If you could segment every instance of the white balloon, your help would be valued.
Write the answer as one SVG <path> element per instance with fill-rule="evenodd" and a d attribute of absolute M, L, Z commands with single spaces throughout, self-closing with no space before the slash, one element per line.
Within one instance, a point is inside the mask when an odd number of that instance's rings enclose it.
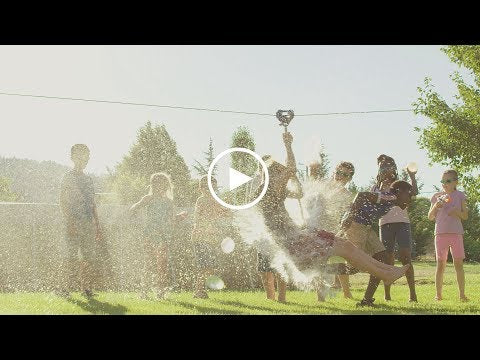
<path fill-rule="evenodd" d="M 221 244 L 222 251 L 227 254 L 232 253 L 235 247 L 235 242 L 229 237 L 228 237 L 224 239 Z"/>
<path fill-rule="evenodd" d="M 225 286 L 224 282 L 223 281 L 220 277 L 212 275 L 206 279 L 206 286 L 211 289 L 214 290 L 220 290 L 224 288 Z"/>

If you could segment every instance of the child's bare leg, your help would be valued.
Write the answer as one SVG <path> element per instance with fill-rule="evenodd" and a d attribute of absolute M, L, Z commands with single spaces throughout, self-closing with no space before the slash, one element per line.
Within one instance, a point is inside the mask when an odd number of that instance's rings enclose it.
<path fill-rule="evenodd" d="M 262 272 L 261 275 L 262 283 L 267 296 L 267 299 L 274 300 L 275 300 L 275 278 L 273 273 L 271 272 Z"/>
<path fill-rule="evenodd" d="M 459 289 L 459 294 L 460 300 L 464 301 L 468 300 L 466 296 L 465 295 L 465 275 L 463 265 L 463 259 L 456 259 L 454 258 L 453 260 L 456 273 L 457 281 Z"/>
<path fill-rule="evenodd" d="M 277 280 L 278 292 L 278 301 L 284 303 L 286 303 L 286 290 L 287 286 L 286 282 L 282 279 L 280 275 L 276 275 Z"/>
<path fill-rule="evenodd" d="M 349 275 L 337 275 L 343 291 L 344 297 L 347 298 L 352 299 L 353 297 L 350 290 L 349 277 Z"/>
<path fill-rule="evenodd" d="M 157 281 L 157 291 L 158 291 L 157 295 L 160 297 L 164 297 L 164 292 L 168 284 L 168 272 L 167 274 L 168 266 L 167 250 L 166 246 L 162 246 L 156 253 L 156 269 L 154 269 L 158 272 Z"/>
<path fill-rule="evenodd" d="M 393 266 L 395 261 L 394 254 L 393 252 L 387 252 L 385 256 L 385 263 Z M 384 295 L 385 300 L 389 301 L 391 300 L 391 296 L 390 292 L 391 288 L 391 285 L 384 284 L 385 296 Z"/>
<path fill-rule="evenodd" d="M 370 275 L 368 284 L 364 296 L 364 301 L 372 303 L 373 301 L 373 296 L 377 289 L 379 284 L 380 284 L 380 279 L 374 275 Z M 386 251 L 382 251 L 373 255 L 372 257 L 377 260 L 383 263 L 387 261 L 387 256 L 388 256 Z M 391 265 L 386 264 L 390 267 Z"/>
<path fill-rule="evenodd" d="M 407 270 L 406 274 L 407 282 L 409 287 L 410 297 L 409 301 L 412 302 L 417 302 L 417 297 L 415 287 L 414 273 L 414 269 L 411 263 L 411 249 L 409 248 L 400 248 L 399 251 L 400 260 L 404 266 L 406 263 L 411 265 L 409 269 Z"/>
<path fill-rule="evenodd" d="M 436 299 L 438 300 L 442 300 L 443 277 L 446 265 L 446 260 L 437 260 L 436 275 L 435 281 L 436 289 Z"/>
<path fill-rule="evenodd" d="M 337 255 L 345 258 L 350 264 L 359 269 L 368 272 L 373 275 L 390 284 L 404 275 L 410 265 L 399 268 L 383 264 L 371 257 L 348 241 L 336 237 L 331 251 L 331 255 Z"/>
<path fill-rule="evenodd" d="M 321 276 L 320 277 L 316 277 L 314 280 L 314 283 L 315 289 L 317 293 L 317 300 L 320 302 L 324 302 L 325 300 L 325 287 L 322 280 L 323 280 Z"/>

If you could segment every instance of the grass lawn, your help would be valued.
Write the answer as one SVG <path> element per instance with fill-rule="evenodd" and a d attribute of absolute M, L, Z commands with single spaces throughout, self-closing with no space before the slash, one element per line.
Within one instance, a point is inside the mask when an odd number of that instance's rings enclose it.
<path fill-rule="evenodd" d="M 383 284 L 376 292 L 376 308 L 356 308 L 354 304 L 361 299 L 368 280 L 367 274 L 358 274 L 351 277 L 352 292 L 355 300 L 345 300 L 340 292 L 323 303 L 318 303 L 314 292 L 291 291 L 287 293 L 288 304 L 282 304 L 266 300 L 263 292 L 259 291 L 240 292 L 236 291 L 210 291 L 210 299 L 192 299 L 192 292 L 173 293 L 165 300 L 140 300 L 137 293 L 100 293 L 93 299 L 88 300 L 79 294 L 74 294 L 68 299 L 62 298 L 51 293 L 8 293 L 0 294 L 0 314 L 234 314 L 407 314 L 480 314 L 480 264 L 465 264 L 467 290 L 466 294 L 471 300 L 466 303 L 459 302 L 453 264 L 448 264 L 444 282 L 444 300 L 440 302 L 434 301 L 435 291 L 434 280 L 435 262 L 415 263 L 417 293 L 419 303 L 408 303 L 408 289 L 405 278 L 398 280 L 392 287 L 392 302 L 383 301 Z"/>

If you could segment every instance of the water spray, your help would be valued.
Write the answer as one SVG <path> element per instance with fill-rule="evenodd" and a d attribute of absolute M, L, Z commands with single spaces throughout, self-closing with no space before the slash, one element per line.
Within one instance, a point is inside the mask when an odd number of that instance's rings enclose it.
<path fill-rule="evenodd" d="M 294 111 L 292 110 L 278 110 L 276 113 L 276 117 L 279 121 L 279 125 L 284 127 L 284 132 L 287 133 L 288 131 L 288 126 L 292 120 L 294 116 Z M 302 219 L 304 226 L 306 225 L 305 217 L 304 216 L 302 204 L 300 199 L 298 199 L 298 202 Z M 300 185 L 300 182 L 297 176 L 295 176 L 296 180 Z"/>

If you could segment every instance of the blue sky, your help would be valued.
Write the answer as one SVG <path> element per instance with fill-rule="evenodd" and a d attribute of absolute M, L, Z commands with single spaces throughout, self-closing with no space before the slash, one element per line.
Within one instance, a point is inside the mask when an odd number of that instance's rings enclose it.
<path fill-rule="evenodd" d="M 438 91 L 450 101 L 457 90 L 448 76 L 457 69 L 440 50 L 440 46 L 0 46 L 0 92 L 15 92 L 59 96 L 67 96 L 195 107 L 219 108 L 250 112 L 273 113 L 278 109 L 294 109 L 295 114 L 397 109 L 411 108 L 425 77 L 431 77 Z M 282 160 L 285 156 L 281 139 L 281 130 L 275 119 L 253 116 L 60 101 L 0 96 L 0 115 L 2 127 L 0 134 L 0 155 L 41 160 L 50 160 L 69 165 L 69 149 L 72 143 L 84 142 L 90 146 L 93 154 L 87 171 L 102 173 L 120 160 L 135 140 L 137 129 L 147 121 L 165 125 L 189 166 L 201 158 L 211 136 L 217 154 L 229 147 L 231 134 L 240 125 L 248 126 L 254 134 L 259 154 L 269 153 Z M 344 160 L 353 162 L 357 170 L 354 180 L 359 185 L 367 184 L 376 171 L 376 158 L 381 152 L 393 156 L 400 166 L 412 161 L 419 163 L 419 176 L 425 184 L 424 191 L 432 191 L 444 168 L 437 165 L 430 167 L 425 151 L 418 148 L 415 126 L 426 127 L 429 120 L 411 113 L 388 113 L 294 118 L 289 130 L 294 134 L 293 148 L 299 163 L 311 161 L 322 144 L 332 163 Z"/>

